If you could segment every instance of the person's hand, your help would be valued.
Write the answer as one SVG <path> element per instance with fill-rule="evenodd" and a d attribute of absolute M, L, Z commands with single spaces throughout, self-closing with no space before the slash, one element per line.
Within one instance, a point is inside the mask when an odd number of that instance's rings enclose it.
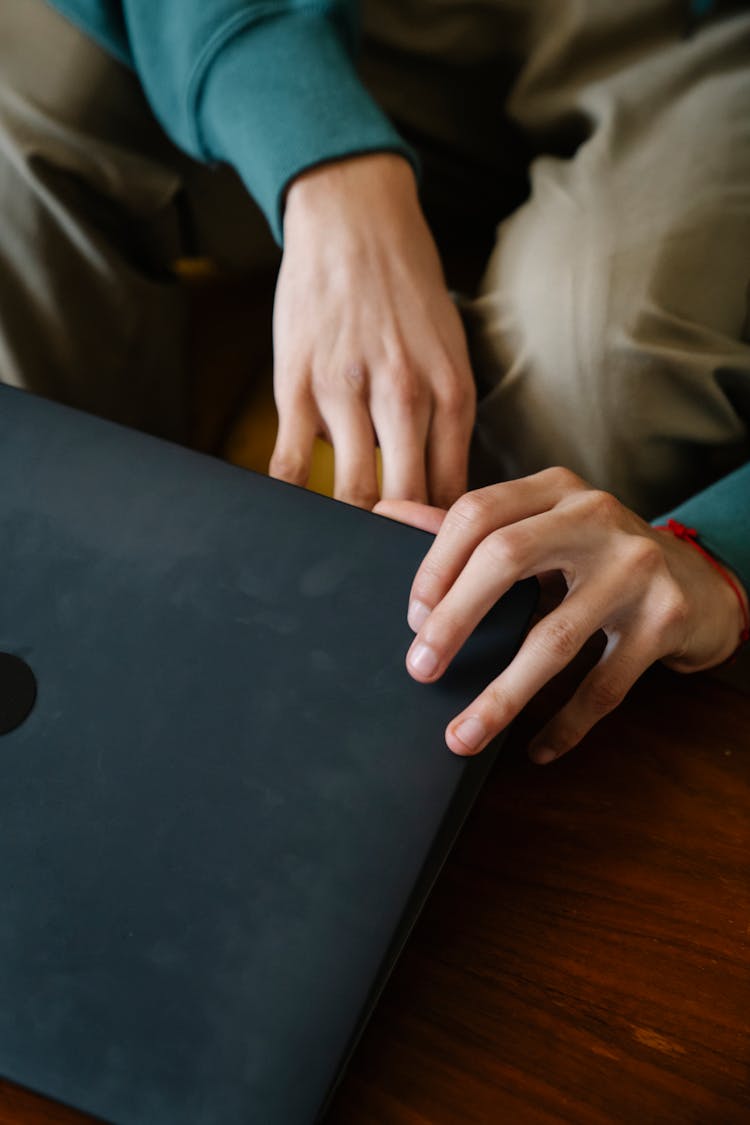
<path fill-rule="evenodd" d="M 595 490 L 566 469 L 557 468 L 466 494 L 446 513 L 417 504 L 383 502 L 376 512 L 438 533 L 411 586 L 408 618 L 416 636 L 407 655 L 407 668 L 414 678 L 424 683 L 436 681 L 491 606 L 519 579 L 561 572 L 568 590 L 562 602 L 533 626 L 512 663 L 447 727 L 446 740 L 450 749 L 462 756 L 478 752 L 515 717 L 540 688 L 568 664 L 592 635 L 602 630 L 607 637 L 603 655 L 569 701 L 534 740 L 529 753 L 539 764 L 549 762 L 573 748 L 599 719 L 615 708 L 645 669 L 658 660 L 681 672 L 699 671 L 724 662 L 735 649 L 743 624 L 742 609 L 729 585 L 694 547 L 649 525 L 607 492 Z"/>
<path fill-rule="evenodd" d="M 325 436 L 335 447 L 335 497 L 368 508 L 377 501 L 376 443 L 382 452 L 382 497 L 428 501 L 447 507 L 465 490 L 469 442 L 475 414 L 475 392 L 462 323 L 445 285 L 439 257 L 419 204 L 413 172 L 404 157 L 377 153 L 338 162 L 305 173 L 292 183 L 287 196 L 284 219 L 285 248 L 276 292 L 274 312 L 274 382 L 280 429 L 270 465 L 271 475 L 296 484 L 306 484 L 315 435 Z"/>

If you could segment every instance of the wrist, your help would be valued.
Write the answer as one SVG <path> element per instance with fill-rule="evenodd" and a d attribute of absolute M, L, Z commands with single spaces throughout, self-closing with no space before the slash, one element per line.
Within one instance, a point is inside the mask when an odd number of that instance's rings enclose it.
<path fill-rule="evenodd" d="M 316 166 L 303 172 L 290 183 L 285 196 L 284 222 L 307 218 L 316 219 L 322 215 L 339 209 L 341 200 L 365 202 L 369 208 L 392 200 L 417 204 L 418 198 L 416 177 L 412 165 L 404 156 L 395 153 L 379 152 L 354 156 Z"/>
<path fill-rule="evenodd" d="M 740 638 L 739 645 L 745 644 L 750 638 L 750 596 L 736 573 L 727 567 L 724 567 L 726 574 L 730 580 L 730 584 L 736 596 L 735 603 L 736 619 Z"/>
<path fill-rule="evenodd" d="M 705 667 L 730 660 L 750 638 L 750 601 L 748 594 L 739 577 L 700 542 L 698 532 L 670 518 L 667 525 L 656 526 L 655 530 L 666 534 L 673 545 L 673 549 L 684 563 L 703 574 L 702 585 L 712 589 L 712 595 L 702 609 L 703 613 L 708 612 L 718 628 L 718 634 L 724 638 L 724 652 Z"/>

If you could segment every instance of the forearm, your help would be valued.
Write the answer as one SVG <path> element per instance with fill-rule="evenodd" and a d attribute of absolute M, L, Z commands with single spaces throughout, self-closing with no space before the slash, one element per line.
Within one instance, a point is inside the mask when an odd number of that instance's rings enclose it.
<path fill-rule="evenodd" d="M 205 161 L 225 161 L 233 165 L 264 212 L 277 240 L 281 242 L 283 199 L 287 186 L 305 169 L 343 157 L 375 151 L 397 151 L 416 165 L 416 158 L 360 83 L 353 60 L 356 38 L 354 3 L 343 0 L 322 0 L 313 4 L 292 0 L 225 0 L 220 4 L 207 4 L 202 0 L 123 0 L 123 10 L 133 62 L 153 109 L 172 139 L 190 154 Z"/>

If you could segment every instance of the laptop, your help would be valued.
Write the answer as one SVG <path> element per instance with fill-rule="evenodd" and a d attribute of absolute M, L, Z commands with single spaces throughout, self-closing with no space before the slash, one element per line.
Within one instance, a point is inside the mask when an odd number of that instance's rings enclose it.
<path fill-rule="evenodd" d="M 498 748 L 469 760 L 454 757 L 444 745 L 444 725 L 514 655 L 537 596 L 534 583 L 519 584 L 488 616 L 439 685 L 419 685 L 405 672 L 407 594 L 430 535 L 10 388 L 0 387 L 0 711 L 5 717 L 0 743 L 0 1076 L 117 1125 L 307 1125 L 320 1119 L 349 1055 Z"/>

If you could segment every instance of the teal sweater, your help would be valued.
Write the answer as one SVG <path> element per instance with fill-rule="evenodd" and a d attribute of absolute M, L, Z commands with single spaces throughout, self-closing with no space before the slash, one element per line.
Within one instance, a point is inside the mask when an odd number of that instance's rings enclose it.
<path fill-rule="evenodd" d="M 201 161 L 225 161 L 233 165 L 262 209 L 277 240 L 281 243 L 282 207 L 285 188 L 299 172 L 328 159 L 375 151 L 399 151 L 416 166 L 416 157 L 360 83 L 352 62 L 358 38 L 355 0 L 49 0 L 56 7 L 116 57 L 136 71 L 153 110 L 166 132 L 179 147 Z"/>
<path fill-rule="evenodd" d="M 177 145 L 201 161 L 226 161 L 234 166 L 266 215 L 277 240 L 281 241 L 283 199 L 286 186 L 303 170 L 330 159 L 375 151 L 395 151 L 415 163 L 413 154 L 359 82 L 352 60 L 358 36 L 355 0 L 49 0 L 116 57 L 136 71 L 157 118 Z M 750 463 L 688 500 L 669 515 L 697 529 L 704 544 L 736 571 L 750 592 Z M 710 6 L 707 0 L 691 0 L 698 16 Z"/>

